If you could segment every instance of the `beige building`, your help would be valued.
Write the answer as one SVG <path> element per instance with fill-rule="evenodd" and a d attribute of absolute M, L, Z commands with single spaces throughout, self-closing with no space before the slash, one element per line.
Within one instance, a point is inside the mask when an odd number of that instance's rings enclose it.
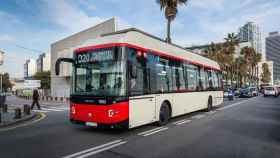
<path fill-rule="evenodd" d="M 72 58 L 73 56 L 73 51 L 77 48 L 79 47 L 88 40 L 97 38 L 98 37 L 102 34 L 114 32 L 117 30 L 117 25 L 116 20 L 117 19 L 113 18 L 104 22 L 92 27 L 80 32 L 70 36 L 51 44 L 51 92 L 52 96 L 63 97 L 69 97 L 70 95 L 71 76 L 72 68 L 70 64 L 65 63 L 61 64 L 60 69 L 60 75 L 58 76 L 55 75 L 55 63 L 57 59 L 61 57 L 65 57 Z"/>
<path fill-rule="evenodd" d="M 263 71 L 262 70 L 262 65 L 263 63 L 267 63 L 269 68 L 269 70 L 271 74 L 271 80 L 269 84 L 273 85 L 274 84 L 273 81 L 273 63 L 274 65 L 273 61 L 263 61 L 259 63 L 258 64 L 258 72 L 259 70 L 258 75 L 258 77 L 261 81 L 261 75 Z M 262 84 L 262 83 L 260 80 L 260 84 Z"/>

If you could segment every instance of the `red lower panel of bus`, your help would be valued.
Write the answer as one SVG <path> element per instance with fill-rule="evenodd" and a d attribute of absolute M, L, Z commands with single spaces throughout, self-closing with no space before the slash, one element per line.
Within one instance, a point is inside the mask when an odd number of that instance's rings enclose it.
<path fill-rule="evenodd" d="M 70 119 L 73 120 L 85 122 L 92 122 L 106 124 L 113 124 L 118 123 L 125 120 L 128 120 L 129 110 L 129 103 L 127 102 L 120 102 L 122 103 L 118 103 L 110 105 L 97 105 L 77 104 L 71 104 L 70 115 Z"/>

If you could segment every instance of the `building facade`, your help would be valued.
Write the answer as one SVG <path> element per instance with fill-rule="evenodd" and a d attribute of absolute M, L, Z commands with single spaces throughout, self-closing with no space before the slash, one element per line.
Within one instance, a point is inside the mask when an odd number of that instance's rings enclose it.
<path fill-rule="evenodd" d="M 35 75 L 36 71 L 36 63 L 34 59 L 29 59 L 25 62 L 24 67 L 24 78 L 26 79 L 31 78 Z"/>
<path fill-rule="evenodd" d="M 273 61 L 273 78 L 274 84 L 280 84 L 280 36 L 279 32 L 271 32 L 268 37 L 267 37 L 265 41 L 266 45 L 266 59 L 272 61 Z"/>
<path fill-rule="evenodd" d="M 44 53 L 40 55 L 39 56 L 37 60 L 36 59 L 37 72 L 50 71 L 50 59 L 51 61 L 50 56 L 50 54 L 48 53 Z"/>
<path fill-rule="evenodd" d="M 262 38 L 260 29 L 258 25 L 252 22 L 249 22 L 247 23 L 239 29 L 238 36 L 240 42 L 250 42 L 252 46 L 255 50 L 257 53 L 261 53 L 264 60 L 264 55 L 262 48 Z"/>
<path fill-rule="evenodd" d="M 55 64 L 58 58 L 63 57 L 72 58 L 73 56 L 73 51 L 87 41 L 98 37 L 103 34 L 108 33 L 115 32 L 117 29 L 116 20 L 117 19 L 113 18 L 109 20 L 92 27 L 86 30 L 80 32 L 56 42 L 51 45 L 51 94 L 52 96 L 61 97 L 70 97 L 70 92 L 72 67 L 69 63 L 64 63 L 60 65 L 60 75 L 58 76 L 55 75 Z"/>

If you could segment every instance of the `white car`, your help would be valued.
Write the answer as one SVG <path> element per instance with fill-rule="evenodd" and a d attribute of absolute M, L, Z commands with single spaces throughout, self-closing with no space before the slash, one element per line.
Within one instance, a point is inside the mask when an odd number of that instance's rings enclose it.
<path fill-rule="evenodd" d="M 273 86 L 266 86 L 268 87 L 264 87 L 264 97 L 269 96 L 273 96 L 278 97 L 278 93 L 279 93 L 277 88 Z"/>

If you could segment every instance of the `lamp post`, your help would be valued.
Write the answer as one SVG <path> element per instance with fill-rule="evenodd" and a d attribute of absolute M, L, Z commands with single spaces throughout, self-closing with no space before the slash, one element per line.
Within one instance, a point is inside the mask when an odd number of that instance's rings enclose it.
<path fill-rule="evenodd" d="M 0 50 L 0 66 L 3 65 L 4 59 L 4 52 Z M 2 86 L 3 82 L 3 75 L 1 71 L 0 78 L 0 89 L 2 94 L 3 90 L 3 84 Z"/>

